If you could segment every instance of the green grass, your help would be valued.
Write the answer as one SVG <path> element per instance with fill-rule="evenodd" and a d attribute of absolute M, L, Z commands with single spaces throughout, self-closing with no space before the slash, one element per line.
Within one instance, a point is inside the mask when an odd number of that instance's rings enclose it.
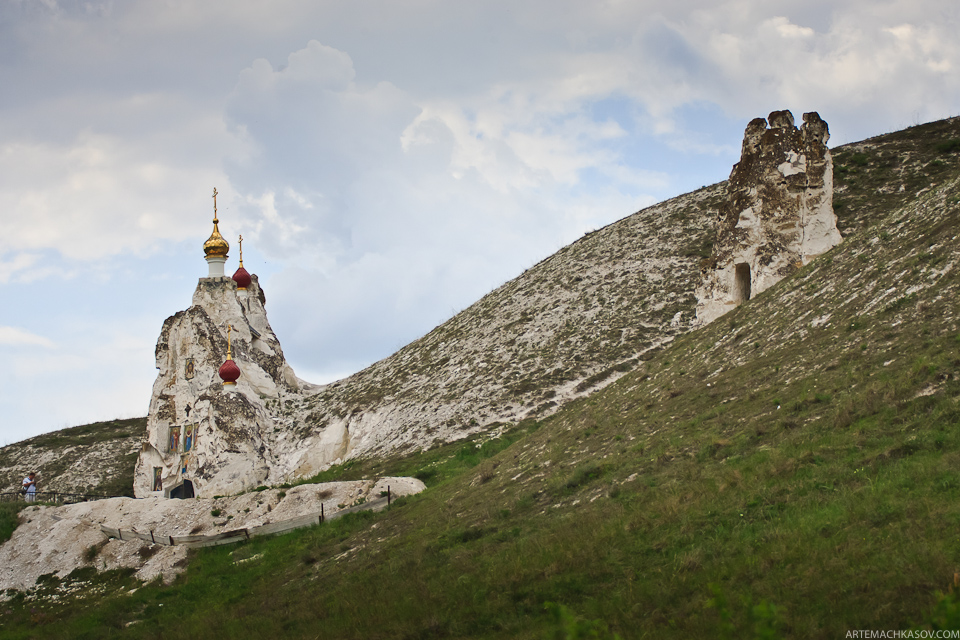
<path fill-rule="evenodd" d="M 729 637 L 748 637 L 772 626 L 789 637 L 841 636 L 846 628 L 903 627 L 923 618 L 936 605 L 935 590 L 946 588 L 960 562 L 960 485 L 953 472 L 960 460 L 960 384 L 951 376 L 937 395 L 913 397 L 917 387 L 955 368 L 956 333 L 909 346 L 910 358 L 894 369 L 844 368 L 779 386 L 777 395 L 747 395 L 722 412 L 717 404 L 771 369 L 763 357 L 715 377 L 710 385 L 646 406 L 665 387 L 680 388 L 684 381 L 666 378 L 684 353 L 717 336 L 690 336 L 665 352 L 663 362 L 651 361 L 648 369 L 667 369 L 659 378 L 638 372 L 532 429 L 487 458 L 478 446 L 459 443 L 405 459 L 410 468 L 435 465 L 438 481 L 426 494 L 405 499 L 387 514 L 359 516 L 283 537 L 195 553 L 187 573 L 170 587 L 150 586 L 134 595 L 60 613 L 68 619 L 43 625 L 46 633 L 82 636 L 76 629 L 92 629 L 90 637 L 276 637 L 397 638 L 420 637 L 546 637 L 558 628 L 545 603 L 559 603 L 627 638 L 641 628 L 660 634 L 709 638 L 730 628 Z M 790 410 L 790 419 L 776 419 L 774 400 Z M 858 392 L 838 392 L 853 383 Z M 493 467 L 483 482 L 483 465 Z"/>
<path fill-rule="evenodd" d="M 960 567 L 960 339 L 960 268 L 960 248 L 953 239 L 960 221 L 957 184 L 949 176 L 915 202 L 901 201 L 868 215 L 867 187 L 848 190 L 860 230 L 826 255 L 706 328 L 680 337 L 613 384 L 543 420 L 525 422 L 495 438 L 456 442 L 386 460 L 352 460 L 313 479 L 332 480 L 378 475 L 417 475 L 429 490 L 397 501 L 386 513 L 362 513 L 282 536 L 196 551 L 186 572 L 169 585 L 150 584 L 133 593 L 87 591 L 62 605 L 49 601 L 39 621 L 25 595 L 4 605 L 3 637 L 260 638 L 372 638 L 690 637 L 767 638 L 844 637 L 850 629 L 940 628 L 960 620 L 955 596 L 946 592 Z M 890 158 L 873 151 L 859 176 L 869 182 Z"/>
<path fill-rule="evenodd" d="M 0 544 L 10 539 L 11 535 L 18 525 L 18 517 L 19 511 L 27 504 L 24 502 L 14 502 L 10 503 L 0 503 Z"/>

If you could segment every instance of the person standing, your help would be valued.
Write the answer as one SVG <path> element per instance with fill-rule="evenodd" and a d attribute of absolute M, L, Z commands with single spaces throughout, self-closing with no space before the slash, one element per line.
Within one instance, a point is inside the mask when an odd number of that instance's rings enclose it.
<path fill-rule="evenodd" d="M 36 476 L 35 472 L 30 472 L 26 478 L 25 477 L 22 483 L 22 489 L 25 495 L 25 502 L 34 502 L 36 499 L 36 492 L 37 490 L 35 476 Z"/>

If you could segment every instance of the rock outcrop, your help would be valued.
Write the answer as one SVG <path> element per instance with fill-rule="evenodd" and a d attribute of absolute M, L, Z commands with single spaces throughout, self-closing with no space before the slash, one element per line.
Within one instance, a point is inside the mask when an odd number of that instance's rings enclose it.
<path fill-rule="evenodd" d="M 21 513 L 21 522 L 10 539 L 0 547 L 0 602 L 12 594 L 6 590 L 29 590 L 43 574 L 55 574 L 62 578 L 78 567 L 91 566 L 104 570 L 127 567 L 135 569 L 140 580 L 149 581 L 159 576 L 168 581 L 186 568 L 189 544 L 166 545 L 169 536 L 211 536 L 237 530 L 288 523 L 301 517 L 318 513 L 322 508 L 329 519 L 354 509 L 373 508 L 382 491 L 389 487 L 394 498 L 415 494 L 425 489 L 423 482 L 413 478 L 384 477 L 377 480 L 363 480 L 301 485 L 283 490 L 265 490 L 236 496 L 182 501 L 152 497 L 143 499 L 115 498 L 55 507 L 47 506 L 26 507 Z M 147 535 L 139 537 L 107 538 L 100 526 Z"/>
<path fill-rule="evenodd" d="M 134 484 L 135 496 L 162 495 L 180 497 L 204 497 L 238 492 L 271 480 L 271 470 L 284 466 L 278 462 L 293 447 L 270 407 L 282 407 L 286 398 L 312 386 L 298 380 L 285 358 L 267 319 L 262 292 L 255 275 L 248 290 L 239 290 L 231 277 L 201 277 L 190 308 L 165 320 L 156 349 L 156 362 L 159 373 L 154 386 L 147 422 L 147 434 L 136 465 Z M 228 327 L 234 359 L 242 373 L 237 385 L 226 388 L 217 374 L 219 368 L 228 357 Z"/>
<path fill-rule="evenodd" d="M 727 186 L 727 200 L 721 211 L 713 255 L 703 264 L 700 284 L 697 289 L 697 323 L 708 323 L 780 281 L 797 269 L 841 242 L 832 203 L 833 169 L 831 154 L 826 145 L 830 135 L 827 124 L 816 112 L 803 114 L 803 126 L 798 131 L 790 111 L 774 111 L 766 119 L 756 118 L 746 128 L 740 161 L 733 168 Z"/>
<path fill-rule="evenodd" d="M 692 292 L 698 275 L 699 248 L 718 209 L 722 188 L 715 186 L 644 210 L 586 236 L 547 259 L 393 355 L 348 378 L 322 387 L 305 383 L 293 374 L 267 321 L 258 280 L 254 277 L 246 296 L 229 277 L 201 278 L 191 307 L 165 321 L 157 346 L 158 376 L 151 401 L 147 437 L 138 460 L 135 483 L 137 496 L 160 495 L 209 497 L 309 477 L 344 459 L 418 449 L 485 431 L 496 434 L 502 425 L 553 412 L 566 402 L 611 383 L 644 358 L 689 329 L 695 302 Z M 233 325 L 233 358 L 242 370 L 234 392 L 224 388 L 216 370 L 227 358 L 227 325 Z"/>

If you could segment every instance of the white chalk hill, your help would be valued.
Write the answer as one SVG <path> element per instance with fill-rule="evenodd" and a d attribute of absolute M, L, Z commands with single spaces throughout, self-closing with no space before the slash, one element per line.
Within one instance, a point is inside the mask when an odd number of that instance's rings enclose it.
<path fill-rule="evenodd" d="M 395 354 L 346 379 L 324 386 L 311 385 L 295 377 L 267 320 L 263 294 L 255 277 L 248 291 L 239 291 L 231 278 L 201 278 L 190 308 L 166 320 L 156 348 L 158 375 L 151 400 L 146 438 L 136 466 L 135 495 L 223 495 L 307 477 L 346 459 L 429 447 L 434 441 L 451 441 L 527 417 L 548 414 L 564 403 L 614 381 L 648 353 L 658 349 L 691 326 L 697 301 L 693 293 L 724 190 L 716 185 L 639 212 L 584 237 L 550 257 Z M 234 389 L 225 388 L 216 372 L 227 357 L 227 327 L 231 329 L 232 356 L 242 373 Z"/>

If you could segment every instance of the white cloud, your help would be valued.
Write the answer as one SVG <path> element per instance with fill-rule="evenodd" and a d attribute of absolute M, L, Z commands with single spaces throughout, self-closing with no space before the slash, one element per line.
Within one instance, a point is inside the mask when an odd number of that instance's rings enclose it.
<path fill-rule="evenodd" d="M 205 270 L 196 248 L 209 232 L 211 187 L 219 187 L 221 228 L 232 243 L 243 232 L 250 269 L 259 255 L 274 326 L 297 367 L 329 376 L 381 357 L 586 230 L 601 226 L 656 200 L 725 177 L 737 156 L 744 123 L 773 109 L 816 110 L 830 123 L 835 144 L 957 112 L 960 98 L 959 4 L 933 0 L 812 0 L 802 3 L 771 3 L 760 0 L 605 2 L 527 0 L 478 3 L 303 0 L 174 2 L 43 2 L 0 2 L 1 85 L 14 88 L 0 100 L 0 282 L 7 299 L 2 324 L 57 337 L 57 351 L 36 343 L 16 347 L 36 351 L 35 368 L 75 361 L 80 369 L 68 382 L 76 416 L 87 403 L 128 402 L 117 394 L 140 361 L 126 350 L 73 349 L 68 343 L 107 340 L 91 320 L 85 337 L 48 330 L 45 320 L 69 308 L 72 320 L 125 319 L 164 296 L 173 301 L 158 317 L 188 304 L 192 278 Z M 138 325 L 137 339 L 149 353 L 162 317 Z M 97 305 L 87 301 L 90 287 L 98 288 Z"/>
<path fill-rule="evenodd" d="M 307 369 L 341 370 L 385 356 L 402 339 L 412 339 L 539 258 L 584 232 L 631 212 L 654 198 L 635 193 L 639 184 L 658 184 L 664 177 L 638 170 L 641 179 L 625 175 L 618 152 L 603 148 L 604 143 L 626 137 L 626 131 L 614 119 L 590 119 L 580 104 L 539 103 L 524 95 L 504 102 L 498 88 L 480 91 L 472 105 L 421 101 L 389 83 L 361 84 L 350 56 L 313 41 L 277 67 L 259 59 L 243 72 L 227 107 L 231 126 L 242 133 L 257 153 L 229 169 L 231 183 L 245 187 L 244 234 L 273 257 L 285 256 L 286 266 L 269 281 L 273 318 L 278 307 L 287 320 L 272 320 L 293 360 L 305 361 Z M 578 192 L 582 170 L 596 171 L 610 184 L 600 191 Z"/>
<path fill-rule="evenodd" d="M 17 251 L 19 264 L 27 259 L 22 254 L 52 249 L 67 257 L 86 260 L 121 254 L 139 254 L 152 252 L 159 242 L 194 237 L 209 225 L 206 201 L 199 196 L 226 178 L 216 169 L 168 158 L 159 158 L 121 138 L 82 130 L 70 145 L 21 141 L 0 143 L 0 208 L 3 212 L 5 234 L 0 234 L 0 254 Z"/>
<path fill-rule="evenodd" d="M 0 345 L 7 346 L 37 346 L 45 348 L 52 348 L 55 346 L 53 342 L 47 338 L 16 327 L 4 326 L 0 326 Z"/>
<path fill-rule="evenodd" d="M 0 284 L 5 284 L 11 282 L 28 282 L 42 278 L 55 273 L 53 269 L 40 263 L 42 256 L 38 253 L 20 252 L 15 254 L 8 260 L 0 260 Z"/>

